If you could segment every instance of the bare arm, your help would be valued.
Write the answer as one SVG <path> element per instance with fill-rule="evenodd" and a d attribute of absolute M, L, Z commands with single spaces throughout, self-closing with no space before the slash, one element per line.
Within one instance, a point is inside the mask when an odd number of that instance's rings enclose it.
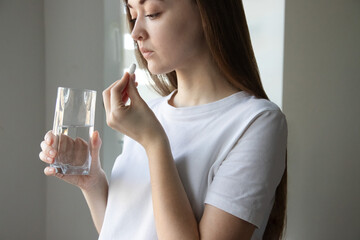
<path fill-rule="evenodd" d="M 98 233 L 100 233 L 103 223 L 105 214 L 108 192 L 108 183 L 106 179 L 105 173 L 102 174 L 104 175 L 101 179 L 97 184 L 96 186 L 93 186 L 93 188 L 88 190 L 83 190 L 82 188 L 82 192 L 85 198 L 91 213 L 92 218 L 95 226 Z"/>
<path fill-rule="evenodd" d="M 177 171 L 167 140 L 166 139 L 157 144 L 154 140 L 146 152 L 148 156 L 150 172 L 153 204 L 157 232 L 159 239 L 199 239 L 198 226 L 189 201 Z"/>
<path fill-rule="evenodd" d="M 164 140 L 157 143 L 152 138 L 152 142 L 147 149 L 147 154 L 149 159 L 153 204 L 156 226 L 159 239 L 222 239 L 226 240 L 239 239 L 251 239 L 255 226 L 241 219 L 210 205 L 206 205 L 203 217 L 198 225 L 185 191 L 178 174 L 168 143 Z"/>
<path fill-rule="evenodd" d="M 255 226 L 222 210 L 210 205 L 205 205 L 204 213 L 199 225 L 201 239 L 212 240 L 223 239 L 232 240 L 247 239 L 251 239 L 253 233 L 255 229 Z"/>

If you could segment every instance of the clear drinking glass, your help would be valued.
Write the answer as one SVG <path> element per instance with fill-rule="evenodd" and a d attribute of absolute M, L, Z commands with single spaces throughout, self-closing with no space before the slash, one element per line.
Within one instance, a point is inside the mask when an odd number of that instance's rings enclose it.
<path fill-rule="evenodd" d="M 57 93 L 53 129 L 53 133 L 56 137 L 56 140 L 52 146 L 58 151 L 54 161 L 54 163 L 50 165 L 55 168 L 59 173 L 73 175 L 88 175 L 90 170 L 91 161 L 90 148 L 90 139 L 93 133 L 94 129 L 96 95 L 96 91 L 92 90 L 67 88 L 59 87 Z"/>

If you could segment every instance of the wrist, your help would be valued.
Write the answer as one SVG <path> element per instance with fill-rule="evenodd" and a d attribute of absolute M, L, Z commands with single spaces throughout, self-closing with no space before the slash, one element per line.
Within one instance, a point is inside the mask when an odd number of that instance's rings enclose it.
<path fill-rule="evenodd" d="M 108 183 L 106 175 L 104 171 L 102 170 L 100 170 L 100 171 L 95 178 L 95 176 L 90 176 L 94 179 L 89 184 L 85 184 L 84 186 L 79 187 L 84 194 L 90 194 L 94 192 L 102 191 L 105 189 L 107 192 L 108 184 Z"/>
<path fill-rule="evenodd" d="M 152 138 L 145 144 L 143 146 L 148 156 L 150 156 L 154 154 L 156 155 L 160 153 L 170 153 L 171 155 L 171 150 L 169 141 L 166 135 L 166 134 Z"/>
<path fill-rule="evenodd" d="M 139 142 L 144 148 L 146 152 L 153 150 L 154 148 L 170 146 L 168 138 L 166 133 L 160 123 L 158 125 L 147 129 L 147 130 L 143 132 L 142 138 Z"/>

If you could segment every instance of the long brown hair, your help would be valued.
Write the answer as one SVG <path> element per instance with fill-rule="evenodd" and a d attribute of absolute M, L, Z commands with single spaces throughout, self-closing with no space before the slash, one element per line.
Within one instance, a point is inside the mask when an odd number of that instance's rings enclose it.
<path fill-rule="evenodd" d="M 214 0 L 193 0 L 196 4 L 200 12 L 204 34 L 206 41 L 214 61 L 219 69 L 226 77 L 228 82 L 241 91 L 245 91 L 259 98 L 268 99 L 262 85 L 258 68 L 252 46 L 242 0 L 228 0 L 224 1 Z M 283 176 L 276 190 L 274 204 L 262 239 L 271 240 L 281 239 L 284 232 L 286 220 L 287 186 L 287 171 L 286 167 Z M 138 48 L 136 48 L 136 56 L 140 66 L 147 70 L 153 81 L 153 86 L 155 90 L 163 96 L 167 95 L 177 88 L 177 79 L 175 71 L 162 75 L 154 75 L 149 72 L 146 61 L 142 56 Z M 127 9 L 127 16 L 130 29 L 134 28 L 128 8 Z"/>

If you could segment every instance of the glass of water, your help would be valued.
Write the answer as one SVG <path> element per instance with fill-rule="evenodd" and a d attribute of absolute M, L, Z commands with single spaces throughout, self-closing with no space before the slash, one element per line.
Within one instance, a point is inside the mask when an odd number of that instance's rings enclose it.
<path fill-rule="evenodd" d="M 58 173 L 73 175 L 89 175 L 91 163 L 90 144 L 90 140 L 94 130 L 95 109 L 96 97 L 96 91 L 92 90 L 67 88 L 59 87 L 57 93 L 53 129 L 53 133 L 56 137 L 53 147 L 57 150 L 57 154 L 55 158 L 54 163 L 50 165 L 55 168 Z"/>

